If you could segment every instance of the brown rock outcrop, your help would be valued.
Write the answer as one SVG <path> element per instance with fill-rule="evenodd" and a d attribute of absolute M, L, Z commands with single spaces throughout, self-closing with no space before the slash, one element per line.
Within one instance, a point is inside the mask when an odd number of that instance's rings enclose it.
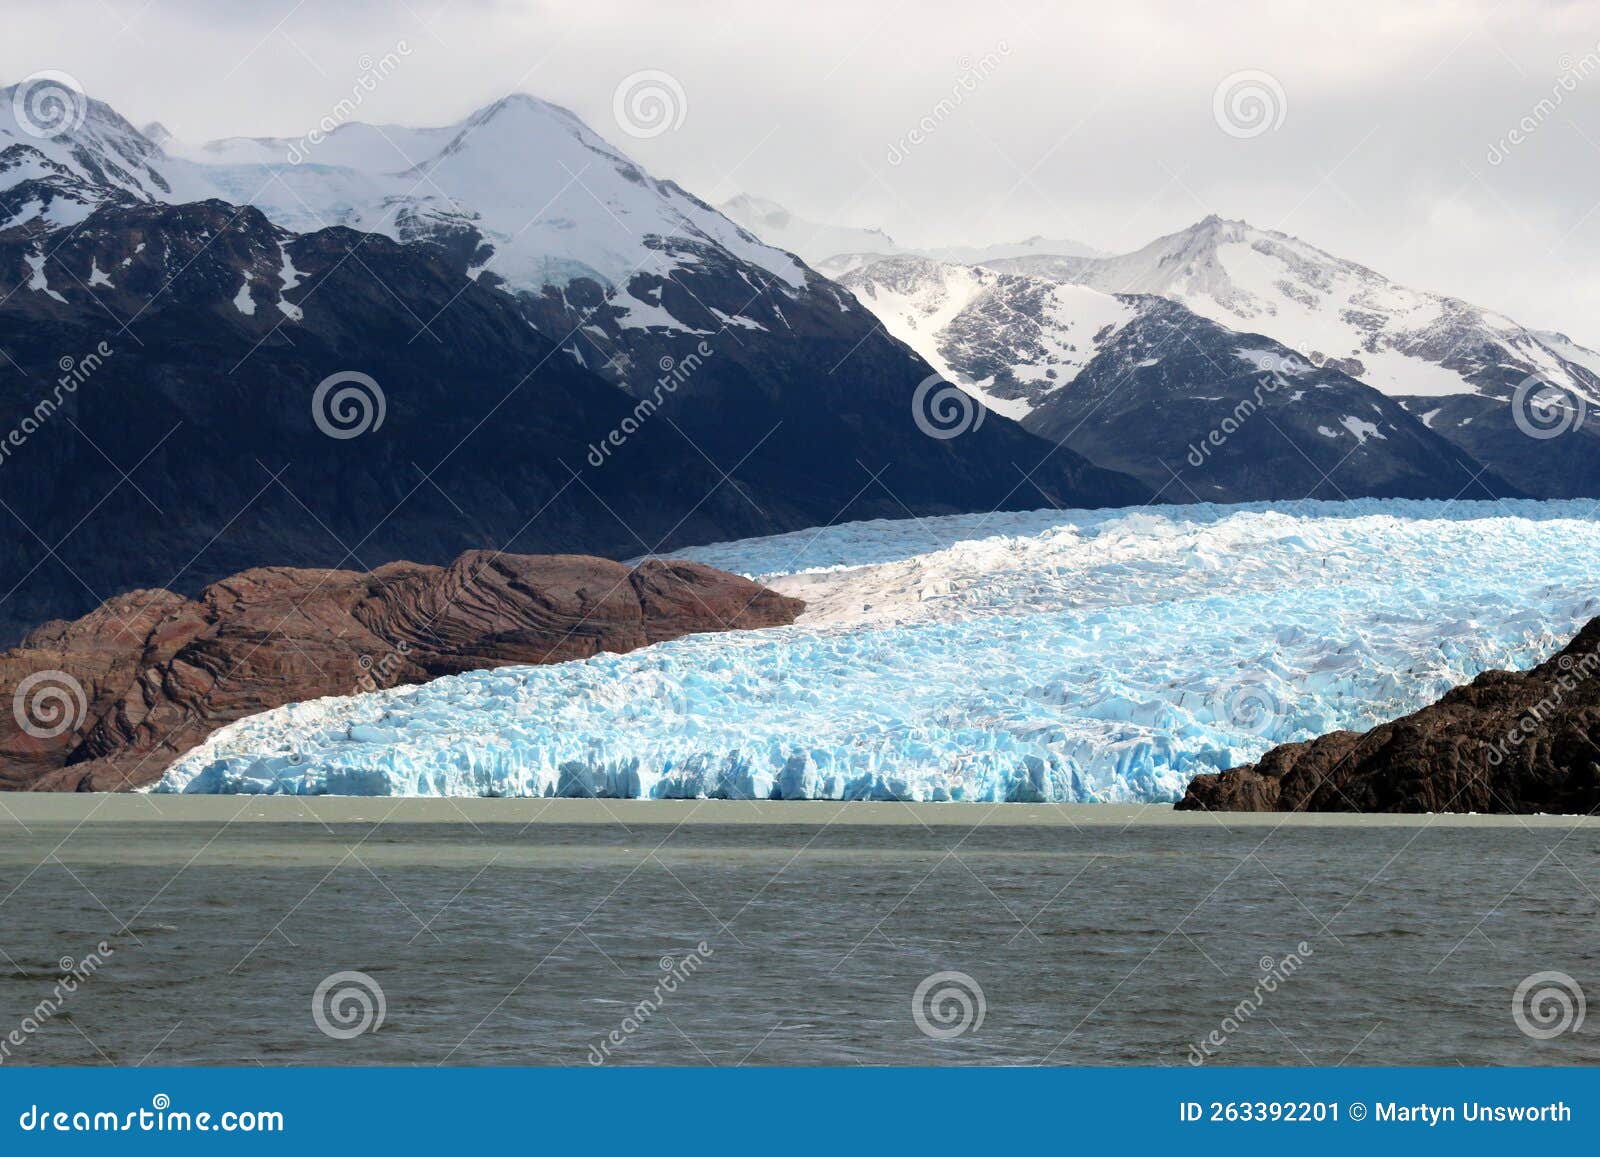
<path fill-rule="evenodd" d="M 1195 777 L 1177 808 L 1185 810 L 1249 811 L 1452 812 L 1590 814 L 1600 807 L 1600 621 L 1597 617 L 1560 653 L 1526 673 L 1489 671 L 1414 714 L 1361 733 L 1342 731 L 1272 749 L 1256 764 Z"/>
<path fill-rule="evenodd" d="M 395 562 L 370 572 L 259 567 L 214 583 L 193 600 L 160 589 L 119 595 L 79 620 L 46 623 L 0 657 L 0 685 L 11 695 L 10 711 L 0 710 L 0 790 L 123 790 L 155 781 L 169 762 L 226 723 L 285 703 L 427 681 L 438 676 L 513 664 L 542 664 L 628 650 L 695 632 L 789 624 L 805 604 L 714 568 L 682 561 L 648 561 L 634 568 L 587 556 L 516 556 L 475 550 L 444 567 Z"/>

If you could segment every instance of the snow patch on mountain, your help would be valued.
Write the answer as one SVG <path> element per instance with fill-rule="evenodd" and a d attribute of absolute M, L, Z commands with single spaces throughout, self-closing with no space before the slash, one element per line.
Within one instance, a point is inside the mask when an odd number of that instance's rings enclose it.
<path fill-rule="evenodd" d="M 279 242 L 278 246 L 281 260 L 280 268 L 278 274 L 280 284 L 279 295 L 276 305 L 288 320 L 297 322 L 303 320 L 304 314 L 300 306 L 288 301 L 283 295 L 299 286 L 303 272 L 295 267 L 287 242 Z"/>
<path fill-rule="evenodd" d="M 1315 365 L 1329 364 L 1394 397 L 1432 397 L 1505 391 L 1507 379 L 1538 372 L 1552 384 L 1600 402 L 1599 354 L 1527 329 L 1500 314 L 1449 297 L 1399 286 L 1369 268 L 1334 256 L 1290 235 L 1212 216 L 1185 230 L 1160 238 L 1133 253 L 1107 258 L 1022 257 L 995 262 L 997 268 L 1092 286 L 1107 292 L 1157 294 L 1180 302 L 1195 313 L 1240 331 L 1261 333 L 1307 355 Z"/>
<path fill-rule="evenodd" d="M 494 271 L 509 289 L 536 291 L 587 276 L 610 288 L 623 288 L 636 272 L 662 275 L 699 262 L 703 250 L 722 250 L 798 289 L 807 283 L 807 271 L 793 256 L 764 244 L 674 183 L 653 179 L 565 109 L 520 93 L 500 100 L 454 125 L 422 129 L 347 122 L 311 145 L 282 138 L 229 138 L 193 147 L 167 142 L 183 154 L 171 156 L 100 101 L 90 101 L 83 126 L 53 139 L 38 141 L 15 128 L 9 89 L 0 91 L 0 142 L 18 140 L 0 169 L 0 189 L 15 187 L 30 176 L 49 177 L 78 220 L 107 198 L 181 202 L 215 197 L 260 208 L 275 224 L 299 233 L 339 225 L 407 241 L 478 233 L 486 254 L 474 265 Z M 52 223 L 71 223 L 58 212 Z"/>
<path fill-rule="evenodd" d="M 890 334 L 910 346 L 943 375 L 955 382 L 961 379 L 940 354 L 939 346 L 947 326 L 998 280 L 997 275 L 982 270 L 910 259 L 900 259 L 871 266 L 872 272 L 843 278 L 840 282 L 871 310 Z"/>
<path fill-rule="evenodd" d="M 50 287 L 45 269 L 47 255 L 42 252 L 27 255 L 23 258 L 31 273 L 27 285 L 30 291 L 43 293 L 57 301 L 65 303 L 65 299 L 61 294 Z"/>
<path fill-rule="evenodd" d="M 1105 256 L 1102 252 L 1075 240 L 1037 235 L 1019 242 L 931 247 L 908 247 L 898 244 L 882 229 L 828 224 L 798 216 L 774 200 L 741 193 L 718 206 L 722 213 L 769 244 L 796 254 L 825 275 L 835 279 L 891 256 L 923 257 L 934 261 L 976 265 L 999 259 L 1043 255 L 1074 256 Z"/>
<path fill-rule="evenodd" d="M 1139 308 L 1128 300 L 1083 287 L 917 257 L 898 257 L 875 262 L 840 280 L 880 320 L 889 333 L 910 346 L 943 375 L 996 410 L 1019 420 L 1027 416 L 1047 395 L 1069 385 L 1108 339 L 1136 316 Z M 993 388 L 1002 375 L 1006 381 L 1003 390 Z"/>
<path fill-rule="evenodd" d="M 1376 424 L 1353 415 L 1341 417 L 1341 423 L 1357 440 L 1358 445 L 1365 445 L 1369 438 L 1375 438 L 1379 440 L 1386 440 L 1385 436 Z"/>
<path fill-rule="evenodd" d="M 1237 357 L 1258 372 L 1282 374 L 1287 377 L 1294 377 L 1309 373 L 1312 368 L 1309 363 L 1290 356 L 1286 357 L 1281 349 L 1241 348 L 1235 351 Z"/>
<path fill-rule="evenodd" d="M 196 167 L 168 157 L 161 148 L 105 103 L 84 97 L 81 124 L 57 135 L 36 135 L 18 116 L 17 85 L 0 88 L 0 191 L 34 180 L 50 186 L 55 200 L 65 200 L 75 207 L 62 206 L 51 213 L 41 199 L 40 209 L 53 225 L 75 224 L 106 199 L 124 198 L 136 201 L 193 201 L 216 195 L 216 189 Z"/>
<path fill-rule="evenodd" d="M 793 214 L 782 205 L 769 199 L 747 194 L 739 194 L 717 206 L 721 213 L 766 243 L 795 254 L 813 265 L 836 254 L 853 253 L 888 255 L 903 251 L 888 234 L 878 229 L 823 224 Z"/>
<path fill-rule="evenodd" d="M 1553 331 L 1534 331 L 1533 336 L 1539 345 L 1563 361 L 1579 365 L 1600 377 L 1600 352 L 1579 345 L 1565 334 Z"/>

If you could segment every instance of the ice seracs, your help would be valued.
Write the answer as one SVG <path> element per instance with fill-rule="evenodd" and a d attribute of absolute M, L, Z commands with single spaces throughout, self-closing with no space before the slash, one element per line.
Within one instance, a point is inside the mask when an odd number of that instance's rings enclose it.
<path fill-rule="evenodd" d="M 1600 560 L 1600 528 L 1590 503 L 1364 503 L 1261 507 L 1157 507 L 1131 512 L 1058 511 L 851 524 L 685 552 L 713 565 L 738 569 L 809 603 L 796 626 L 683 639 L 620 656 L 453 676 L 415 687 L 293 705 L 234 723 L 170 767 L 160 791 L 426 795 L 528 795 L 777 798 L 1164 801 L 1177 798 L 1193 774 L 1253 760 L 1273 744 L 1342 728 L 1362 729 L 1427 703 L 1488 667 L 1525 667 L 1555 650 L 1597 607 L 1591 577 Z"/>

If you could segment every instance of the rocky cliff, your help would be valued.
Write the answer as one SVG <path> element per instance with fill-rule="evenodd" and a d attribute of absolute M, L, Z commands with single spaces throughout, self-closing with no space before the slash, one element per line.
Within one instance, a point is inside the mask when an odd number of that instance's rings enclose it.
<path fill-rule="evenodd" d="M 632 649 L 695 632 L 789 624 L 805 605 L 739 577 L 691 562 L 648 561 L 635 568 L 584 555 L 522 556 L 473 551 L 444 567 L 395 562 L 368 573 L 275 567 L 249 570 L 212 584 L 192 600 L 165 590 L 140 590 L 115 597 L 79 620 L 50 622 L 32 631 L 19 647 L 0 655 L 0 685 L 13 689 L 12 711 L 0 713 L 0 789 L 123 790 L 154 782 L 169 762 L 226 723 L 285 703 L 423 681 L 457 672 L 515 664 L 543 664 Z"/>
<path fill-rule="evenodd" d="M 1195 777 L 1177 808 L 1184 810 L 1538 813 L 1589 814 L 1600 808 L 1600 619 L 1594 619 L 1560 653 L 1528 672 L 1489 671 L 1420 711 L 1362 734 L 1342 731 L 1272 749 L 1257 764 Z"/>

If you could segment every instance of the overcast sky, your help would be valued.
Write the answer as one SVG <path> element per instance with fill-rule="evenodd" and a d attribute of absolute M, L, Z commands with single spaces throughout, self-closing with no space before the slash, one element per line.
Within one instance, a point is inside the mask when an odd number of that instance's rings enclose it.
<path fill-rule="evenodd" d="M 6 0 L 0 80 L 8 84 L 42 68 L 64 70 L 138 124 L 156 118 L 186 141 L 226 135 L 300 135 L 350 92 L 365 62 L 407 45 L 401 66 L 364 99 L 363 120 L 445 124 L 514 89 L 565 104 L 650 169 L 715 203 L 740 190 L 770 196 L 807 218 L 882 227 L 904 244 L 981 243 L 1044 233 L 1125 251 L 1213 212 L 1284 230 L 1416 287 L 1449 292 L 1600 347 L 1600 5 L 1591 0 L 1259 2 L 836 0 L 799 4 L 749 0 L 395 0 L 383 3 L 325 0 Z M 667 73 L 683 93 L 682 123 L 649 139 L 624 134 L 612 113 L 618 83 L 644 69 Z M 1244 72 L 1240 104 L 1215 106 L 1219 84 Z"/>

